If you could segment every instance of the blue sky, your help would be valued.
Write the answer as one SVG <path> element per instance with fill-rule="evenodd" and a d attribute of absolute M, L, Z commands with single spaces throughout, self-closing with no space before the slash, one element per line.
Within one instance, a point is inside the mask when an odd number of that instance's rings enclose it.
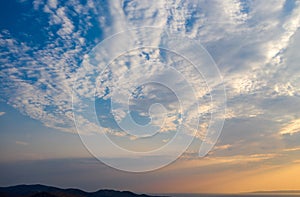
<path fill-rule="evenodd" d="M 112 140 L 123 148 L 135 151 L 153 150 L 170 142 L 178 131 L 183 131 L 182 138 L 190 139 L 196 129 L 196 136 L 191 146 L 179 160 L 161 171 L 161 177 L 156 173 L 138 177 L 148 186 L 162 177 L 166 190 L 156 184 L 152 187 L 138 186 L 134 176 L 125 174 L 99 164 L 99 176 L 111 174 L 111 180 L 101 182 L 100 187 L 165 192 L 174 184 L 183 185 L 180 181 L 172 181 L 163 173 L 171 173 L 173 177 L 185 180 L 182 192 L 213 191 L 213 185 L 221 182 L 215 176 L 227 174 L 231 170 L 237 169 L 232 178 L 248 172 L 251 176 L 263 169 L 292 167 L 299 162 L 300 140 L 300 71 L 298 54 L 300 41 L 300 2 L 296 0 L 253 1 L 247 0 L 209 1 L 204 0 L 180 1 L 175 0 L 154 2 L 143 0 L 105 1 L 83 0 L 15 0 L 0 2 L 0 142 L 0 168 L 5 176 L 0 179 L 0 185 L 15 184 L 22 171 L 15 171 L 12 179 L 6 180 L 10 175 L 4 172 L 19 168 L 17 163 L 26 162 L 24 169 L 31 172 L 34 165 L 45 165 L 38 162 L 45 162 L 49 165 L 61 164 L 60 171 L 69 168 L 76 170 L 85 160 L 93 163 L 93 169 L 79 168 L 81 173 L 93 174 L 97 170 L 96 161 L 80 140 L 93 138 L 99 126 Z M 209 114 L 223 106 L 222 102 L 209 105 L 211 95 L 218 96 L 224 86 L 226 96 L 226 112 L 213 120 L 224 125 L 221 131 L 205 140 L 218 142 L 205 158 L 198 158 L 197 153 L 206 133 Z M 187 42 L 168 43 L 168 35 L 174 35 L 178 38 L 194 40 L 202 45 L 213 61 L 200 48 L 186 53 L 201 57 L 202 75 L 196 72 L 192 65 L 181 56 L 155 47 L 168 46 L 184 51 Z M 188 187 L 187 177 L 194 171 L 198 174 L 213 180 L 207 187 L 203 184 Z M 90 185 L 79 181 L 65 182 L 72 180 L 71 176 L 56 185 L 69 186 L 81 186 L 90 189 L 97 189 L 96 177 L 91 178 Z M 106 68 L 102 64 L 124 48 L 147 44 L 153 46 L 129 51 L 116 58 Z M 54 171 L 54 175 L 30 178 L 28 182 L 40 182 L 55 184 L 59 173 Z M 114 149 L 102 150 L 104 146 L 99 146 L 101 156 L 117 160 L 124 156 Z M 264 189 L 262 184 L 257 186 L 253 185 L 240 187 L 242 191 Z M 171 155 L 185 145 L 179 142 L 166 153 Z M 144 137 L 153 133 L 158 127 L 159 131 L 152 140 L 148 138 L 136 139 L 139 135 Z M 128 186 L 114 179 L 128 176 L 130 181 Z M 291 184 L 279 189 L 296 188 L 300 186 Z M 230 185 L 226 188 L 220 187 L 217 191 L 228 192 Z M 268 189 L 276 189 L 278 183 L 273 183 Z M 142 27 L 154 27 L 156 31 L 149 31 Z M 129 104 L 130 113 L 126 114 L 126 104 Z M 169 88 L 152 81 L 168 84 Z M 214 173 L 215 167 L 220 167 L 220 171 Z M 215 69 L 219 70 L 217 74 L 210 74 Z M 206 172 L 198 169 L 205 165 Z M 74 167 L 69 167 L 70 161 L 74 162 Z M 73 111 L 77 122 L 75 127 Z M 131 124 L 133 119 L 138 125 Z M 193 181 L 199 180 L 194 176 Z"/>

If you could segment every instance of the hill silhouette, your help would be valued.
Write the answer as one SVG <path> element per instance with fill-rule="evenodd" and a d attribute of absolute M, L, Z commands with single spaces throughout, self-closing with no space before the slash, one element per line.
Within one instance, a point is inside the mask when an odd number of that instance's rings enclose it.
<path fill-rule="evenodd" d="M 142 194 L 136 194 L 132 192 L 128 191 L 103 190 L 99 190 L 95 192 L 87 192 L 77 189 L 64 189 L 48 186 L 38 184 L 36 185 L 21 185 L 6 187 L 0 187 L 0 196 L 3 197 L 155 197 L 150 195 Z"/>

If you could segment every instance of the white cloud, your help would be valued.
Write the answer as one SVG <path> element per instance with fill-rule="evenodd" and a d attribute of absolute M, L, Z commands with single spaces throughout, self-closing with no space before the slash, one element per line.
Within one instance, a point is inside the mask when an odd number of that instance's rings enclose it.
<path fill-rule="evenodd" d="M 28 43 L 20 41 L 12 36 L 9 31 L 4 30 L 0 33 L 1 59 L 2 70 L 0 76 L 3 82 L 1 88 L 1 96 L 11 105 L 32 118 L 39 120 L 49 127 L 55 128 L 63 131 L 74 132 L 73 126 L 72 103 L 72 86 L 75 73 L 73 72 L 78 66 L 78 58 L 88 46 L 83 43 L 83 37 L 89 29 L 89 23 L 90 19 L 87 15 L 89 14 L 90 10 L 87 5 L 76 4 L 77 1 L 68 2 L 74 9 L 79 10 L 82 17 L 80 21 L 76 24 L 77 28 L 75 32 L 73 23 L 66 13 L 71 11 L 67 6 L 56 9 L 53 1 L 49 1 L 49 8 L 47 14 L 49 17 L 49 24 L 43 23 L 45 29 L 48 29 L 49 39 L 42 48 L 32 47 Z M 38 1 L 34 1 L 34 9 L 41 11 L 43 3 Z M 57 31 L 60 37 L 55 36 L 55 25 L 61 26 Z"/>
<path fill-rule="evenodd" d="M 0 112 L 0 116 L 6 115 L 5 114 L 6 112 Z"/>
<path fill-rule="evenodd" d="M 57 33 L 62 37 L 66 36 L 64 35 L 69 35 L 73 33 L 74 27 L 74 26 L 70 19 L 66 16 L 65 12 L 65 8 L 62 7 L 60 8 L 56 11 L 58 17 L 60 18 L 62 27 Z"/>
<path fill-rule="evenodd" d="M 48 6 L 53 9 L 56 9 L 58 4 L 57 0 L 48 0 Z"/>
<path fill-rule="evenodd" d="M 77 1 L 67 1 L 65 6 L 59 6 L 55 0 L 49 0 L 47 4 L 36 0 L 33 3 L 34 9 L 39 10 L 43 9 L 49 16 L 49 24 L 46 28 L 57 27 L 55 32 L 49 32 L 52 41 L 39 50 L 32 49 L 28 43 L 20 42 L 6 31 L 1 32 L 0 43 L 1 47 L 8 49 L 0 51 L 3 57 L 15 57 L 23 62 L 2 57 L 1 62 L 4 68 L 0 75 L 5 81 L 1 91 L 5 92 L 7 102 L 24 113 L 35 119 L 42 121 L 45 125 L 65 131 L 74 132 L 71 100 L 73 80 L 78 77 L 80 82 L 77 88 L 79 95 L 92 96 L 94 90 L 90 81 L 93 76 L 85 76 L 85 69 L 92 73 L 92 69 L 84 59 L 82 67 L 76 70 L 78 62 L 75 57 L 82 56 L 87 46 L 86 29 L 98 24 L 92 24 L 91 18 L 98 18 L 105 38 L 123 30 L 146 26 L 165 27 L 169 32 L 195 39 L 200 40 L 210 53 L 218 65 L 224 77 L 228 99 L 229 107 L 227 118 L 245 118 L 254 117 L 267 113 L 263 103 L 269 99 L 275 99 L 283 96 L 294 97 L 299 94 L 299 67 L 292 66 L 290 58 L 298 55 L 291 55 L 288 51 L 296 33 L 299 28 L 300 10 L 299 2 L 295 1 L 295 8 L 288 13 L 284 11 L 284 1 L 240 1 L 236 0 L 228 1 L 160 1 L 154 3 L 146 0 L 138 1 L 109 1 L 104 11 L 97 13 L 102 5 L 97 1 L 88 0 L 85 5 Z M 109 87 L 119 87 L 120 81 L 128 88 L 132 86 L 134 80 L 142 82 L 145 77 L 152 78 L 157 77 L 164 69 L 163 65 L 152 67 L 147 64 L 144 57 L 136 58 L 141 51 L 137 50 L 134 54 L 129 54 L 116 61 L 110 68 L 113 72 L 115 81 L 107 81 L 103 83 Z M 204 83 L 191 67 L 181 64 L 180 59 L 169 59 L 178 64 L 176 68 L 194 85 Z M 194 103 L 190 103 L 186 107 L 190 109 L 187 115 L 187 121 L 193 123 L 198 118 Z M 166 120 L 166 129 L 176 129 L 174 123 L 176 111 L 172 108 L 174 113 Z M 155 35 L 146 35 L 153 37 L 153 46 L 159 46 L 164 38 L 160 31 Z M 203 102 L 200 110 L 202 114 L 208 114 L 211 109 L 208 99 Z M 201 86 L 196 89 L 196 98 L 203 98 L 209 90 Z M 113 54 L 116 46 L 128 43 L 123 40 L 108 48 L 107 54 Z M 151 59 L 159 58 L 159 50 L 152 50 L 146 51 L 151 55 Z M 34 84 L 24 78 L 24 74 L 38 79 Z M 73 6 L 74 14 L 79 23 L 74 22 L 69 5 Z M 132 70 L 127 72 L 126 67 L 122 66 L 126 61 L 130 63 Z M 162 104 L 175 104 L 172 100 L 165 99 Z M 104 86 L 99 88 L 99 97 L 103 96 Z M 183 94 L 188 93 L 182 84 L 180 91 Z M 82 117 L 81 121 L 88 125 L 87 117 Z M 205 131 L 207 125 L 203 124 L 199 126 Z M 281 114 L 277 113 L 275 118 L 280 120 Z M 142 29 L 135 34 L 144 34 Z M 75 96 L 73 101 L 78 102 L 79 98 Z M 93 122 L 89 128 L 94 129 Z M 292 129 L 283 132 L 291 133 Z M 109 78 L 109 73 L 103 77 Z M 141 64 L 148 65 L 141 68 Z M 34 51 L 34 56 L 29 55 Z M 120 112 L 120 117 L 125 116 Z M 118 94 L 126 94 L 122 91 Z M 138 36 L 133 33 L 132 37 Z M 60 37 L 56 38 L 57 33 Z"/>
<path fill-rule="evenodd" d="M 162 2 L 149 5 L 133 1 L 126 1 L 126 5 L 124 9 L 125 14 L 121 20 L 127 21 L 128 25 L 118 27 L 117 29 L 125 29 L 131 27 L 139 27 L 144 25 L 151 26 L 165 26 L 169 31 L 200 40 L 205 44 L 217 62 L 223 72 L 226 85 L 229 102 L 235 102 L 234 106 L 238 105 L 242 106 L 242 103 L 236 103 L 240 95 L 248 95 L 251 100 L 251 95 L 266 98 L 278 97 L 283 95 L 294 96 L 297 92 L 297 86 L 277 77 L 281 75 L 282 69 L 286 64 L 282 61 L 284 58 L 284 52 L 288 47 L 294 34 L 299 26 L 299 4 L 297 1 L 294 9 L 289 13 L 284 13 L 284 5 L 285 1 L 275 1 L 263 2 L 257 1 L 251 2 L 227 1 L 220 3 L 216 1 L 182 1 L 179 3 L 175 1 Z M 252 117 L 264 113 L 264 109 L 261 109 L 255 101 L 258 99 L 253 99 L 253 101 L 248 101 L 246 109 L 238 108 L 239 112 L 233 112 L 231 108 L 231 116 L 247 116 Z M 145 10 L 150 13 L 157 11 L 162 19 L 159 22 L 144 16 Z"/>
<path fill-rule="evenodd" d="M 283 135 L 292 135 L 300 132 L 300 119 L 296 119 L 294 120 L 293 120 L 282 128 L 281 127 L 280 134 Z"/>

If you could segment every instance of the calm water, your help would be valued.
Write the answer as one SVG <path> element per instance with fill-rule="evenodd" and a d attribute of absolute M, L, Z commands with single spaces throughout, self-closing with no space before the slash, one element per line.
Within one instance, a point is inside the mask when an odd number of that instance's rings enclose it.
<path fill-rule="evenodd" d="M 271 193 L 273 194 L 238 194 L 234 195 L 222 194 L 168 194 L 168 196 L 173 197 L 300 197 L 300 194 L 275 194 Z"/>

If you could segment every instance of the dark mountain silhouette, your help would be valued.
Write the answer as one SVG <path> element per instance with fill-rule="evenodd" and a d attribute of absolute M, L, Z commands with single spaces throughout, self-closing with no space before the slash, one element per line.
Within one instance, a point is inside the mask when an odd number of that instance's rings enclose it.
<path fill-rule="evenodd" d="M 63 189 L 49 186 L 41 185 L 37 184 L 39 185 L 20 185 L 8 187 L 0 187 L 0 197 L 151 197 L 151 196 L 143 194 L 137 194 L 127 191 L 104 190 L 100 190 L 95 192 L 87 192 L 77 189 Z"/>

